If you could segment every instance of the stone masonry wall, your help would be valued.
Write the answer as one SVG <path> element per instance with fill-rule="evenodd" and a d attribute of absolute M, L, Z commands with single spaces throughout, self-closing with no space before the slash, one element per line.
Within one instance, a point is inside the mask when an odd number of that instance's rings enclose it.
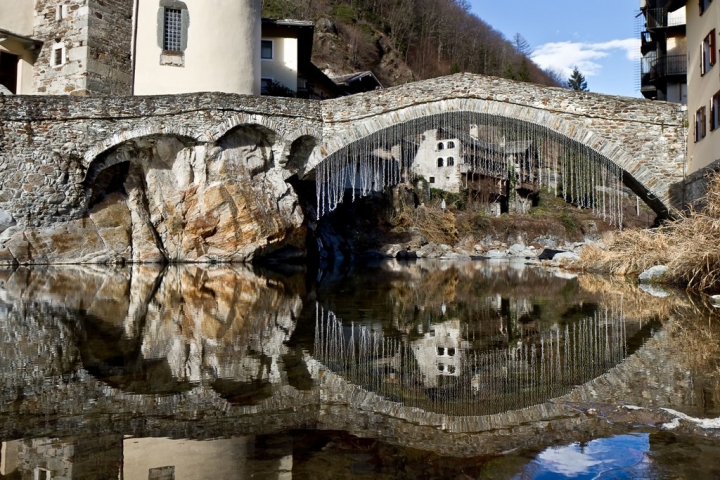
<path fill-rule="evenodd" d="M 86 201 L 83 181 L 91 163 L 102 152 L 134 138 L 157 135 L 172 135 L 186 138 L 195 143 L 213 142 L 235 126 L 243 124 L 258 124 L 276 132 L 280 150 L 299 136 L 310 134 L 321 137 L 319 103 L 298 100 L 209 93 L 175 96 L 111 98 L 75 98 L 70 96 L 42 97 L 0 96 L 0 210 L 7 212 L 20 224 L 39 226 L 78 218 L 83 215 Z"/>
<path fill-rule="evenodd" d="M 88 22 L 89 29 L 87 67 L 88 71 L 87 84 L 87 90 L 89 94 L 114 95 L 130 95 L 132 91 L 132 68 L 131 41 L 133 37 L 132 26 L 133 4 L 132 0 L 91 0 Z"/>
<path fill-rule="evenodd" d="M 238 261 L 252 257 L 253 243 L 267 237 L 268 241 L 283 243 L 298 223 L 296 196 L 284 181 L 295 173 L 301 178 L 313 178 L 315 167 L 335 151 L 374 132 L 410 120 L 445 112 L 470 111 L 514 118 L 544 126 L 591 147 L 621 167 L 657 212 L 689 201 L 684 192 L 684 116 L 680 105 L 570 91 L 468 74 L 461 74 L 323 102 L 211 93 L 147 97 L 0 96 L 0 262 L 29 263 L 126 261 L 128 257 L 127 238 L 140 239 L 149 250 L 131 253 L 132 261 L 170 259 L 181 261 Z M 83 252 L 67 256 L 81 238 L 87 245 Z M 66 88 L 87 88 L 69 78 Z M 102 199 L 114 189 L 119 193 L 106 201 Z M 55 81 L 47 81 L 46 90 L 56 89 Z M 96 2 L 110 8 L 110 0 Z M 121 71 L 121 63 L 107 68 Z M 84 8 L 74 10 L 80 19 Z M 224 138 L 232 130 L 240 133 Z"/>
<path fill-rule="evenodd" d="M 34 74 L 34 91 L 41 95 L 85 95 L 87 91 L 87 77 L 85 73 L 87 65 L 89 7 L 86 0 L 37 0 L 34 27 L 34 37 L 42 40 L 44 44 L 40 52 L 33 69 Z M 53 51 L 56 44 L 63 44 L 65 48 L 65 63 L 58 67 L 53 66 Z M 58 8 L 62 5 L 67 14 L 63 18 L 57 19 Z"/>

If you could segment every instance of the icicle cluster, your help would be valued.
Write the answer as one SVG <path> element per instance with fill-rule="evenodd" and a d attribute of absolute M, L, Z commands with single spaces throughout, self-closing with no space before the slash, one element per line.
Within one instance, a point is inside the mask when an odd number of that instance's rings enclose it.
<path fill-rule="evenodd" d="M 578 206 L 591 209 L 600 217 L 622 228 L 623 173 L 621 169 L 591 148 L 545 127 L 512 118 L 472 112 L 454 112 L 430 116 L 392 126 L 355 142 L 331 155 L 316 167 L 316 196 L 318 218 L 332 211 L 346 198 L 352 200 L 411 179 L 416 172 L 415 159 L 420 143 L 436 139 L 423 139 L 423 133 L 436 129 L 440 138 L 458 138 L 462 143 L 460 164 L 464 164 L 468 175 L 476 174 L 550 190 Z"/>
<path fill-rule="evenodd" d="M 627 339 L 626 326 L 622 312 L 606 310 L 557 330 L 544 333 L 531 341 L 524 340 L 506 348 L 482 350 L 467 348 L 453 352 L 460 361 L 457 365 L 456 377 L 442 376 L 442 372 L 434 372 L 438 376 L 429 382 L 427 369 L 423 369 L 419 361 L 423 348 L 420 341 L 409 341 L 396 337 L 386 337 L 368 327 L 354 324 L 346 325 L 332 313 L 316 305 L 314 357 L 328 368 L 350 382 L 387 399 L 432 412 L 459 416 L 492 414 L 531 406 L 565 394 L 572 388 L 599 376 L 624 360 L 627 353 Z M 472 341 L 473 334 L 465 327 L 463 340 Z"/>

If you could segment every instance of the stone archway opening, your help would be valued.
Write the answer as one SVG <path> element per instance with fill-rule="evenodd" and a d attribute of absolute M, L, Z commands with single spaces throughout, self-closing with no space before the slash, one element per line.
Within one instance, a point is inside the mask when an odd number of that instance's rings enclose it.
<path fill-rule="evenodd" d="M 669 212 L 664 204 L 613 159 L 602 153 L 589 144 L 576 140 L 545 125 L 485 112 L 461 111 L 430 115 L 383 128 L 351 142 L 324 158 L 306 178 L 314 177 L 316 185 L 316 201 L 318 218 L 333 210 L 344 200 L 355 199 L 397 184 L 422 184 L 426 190 L 437 189 L 456 194 L 467 189 L 492 189 L 483 196 L 505 204 L 496 211 L 508 211 L 507 203 L 520 202 L 524 208 L 536 201 L 534 197 L 540 190 L 548 191 L 581 208 L 591 210 L 597 216 L 622 228 L 623 200 L 633 193 L 663 218 Z"/>

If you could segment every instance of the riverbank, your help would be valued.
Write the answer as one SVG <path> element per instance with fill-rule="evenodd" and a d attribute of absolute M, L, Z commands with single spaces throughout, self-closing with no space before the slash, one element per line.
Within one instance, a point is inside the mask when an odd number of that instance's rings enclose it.
<path fill-rule="evenodd" d="M 321 223 L 322 245 L 328 256 L 392 258 L 407 259 L 421 258 L 464 259 L 491 258 L 542 264 L 550 267 L 581 268 L 576 265 L 585 246 L 599 241 L 606 233 L 615 231 L 617 227 L 593 215 L 590 210 L 578 208 L 549 192 L 540 192 L 532 204 L 528 203 L 524 213 L 517 211 L 496 216 L 487 212 L 488 204 L 456 194 L 435 191 L 428 197 L 421 197 L 412 189 L 398 187 L 389 195 L 379 195 L 353 203 L 343 203 Z M 648 228 L 655 222 L 655 213 L 643 205 L 638 212 L 634 199 L 626 199 L 624 210 L 625 228 L 634 229 Z"/>
<path fill-rule="evenodd" d="M 674 284 L 711 295 L 720 293 L 720 252 L 717 247 L 720 243 L 720 175 L 714 174 L 708 184 L 708 190 L 695 207 L 687 213 L 680 214 L 675 221 L 669 222 L 656 229 L 630 230 L 609 233 L 602 237 L 602 241 L 585 248 L 580 257 L 579 266 L 589 271 L 635 277 L 656 266 L 652 282 Z"/>

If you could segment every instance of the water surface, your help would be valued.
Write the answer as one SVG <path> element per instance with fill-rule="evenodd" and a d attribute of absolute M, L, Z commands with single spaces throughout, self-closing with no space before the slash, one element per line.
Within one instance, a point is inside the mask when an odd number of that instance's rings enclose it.
<path fill-rule="evenodd" d="M 55 267 L 0 271 L 0 436 L 2 440 L 0 478 L 457 478 L 458 474 L 476 478 L 662 478 L 684 478 L 672 464 L 696 465 L 695 478 L 713 478 L 712 462 L 697 461 L 719 451 L 716 443 L 686 433 L 658 430 L 650 421 L 638 423 L 638 410 L 626 410 L 636 424 L 619 422 L 603 413 L 624 403 L 650 409 L 669 407 L 697 416 L 718 416 L 709 365 L 680 347 L 702 342 L 713 321 L 697 332 L 679 312 L 698 312 L 686 298 L 674 294 L 660 299 L 622 282 L 590 276 L 578 276 L 510 263 L 425 261 L 406 264 L 388 261 L 322 275 L 276 273 L 242 266 L 136 266 L 131 268 Z"/>

